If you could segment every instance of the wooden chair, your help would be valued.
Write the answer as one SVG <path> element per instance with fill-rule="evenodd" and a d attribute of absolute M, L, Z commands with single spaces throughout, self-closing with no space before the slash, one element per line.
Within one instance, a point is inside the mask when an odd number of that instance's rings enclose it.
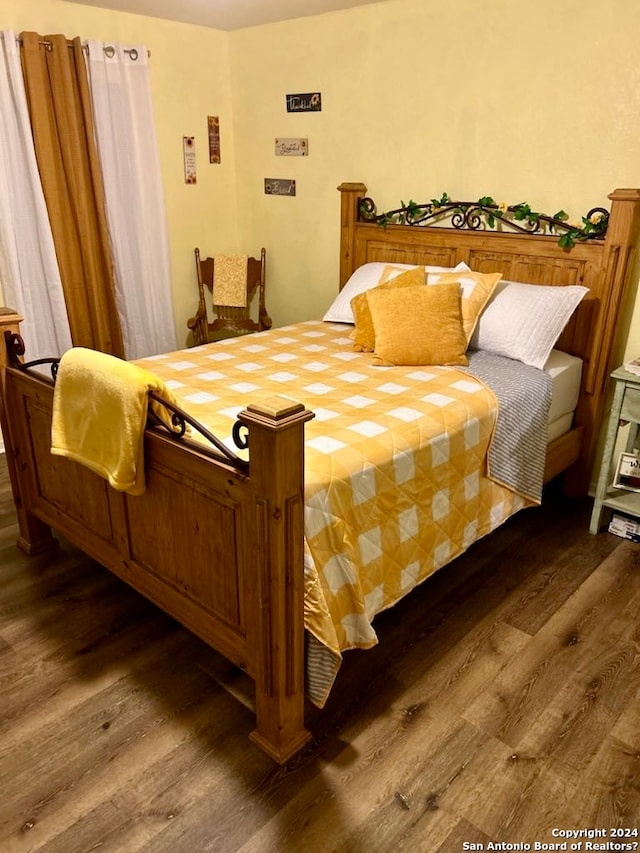
<path fill-rule="evenodd" d="M 239 307 L 220 305 L 212 302 L 213 311 L 216 315 L 213 322 L 209 322 L 205 297 L 205 285 L 214 299 L 215 258 L 209 257 L 201 259 L 199 249 L 195 248 L 195 256 L 199 297 L 199 302 L 196 315 L 187 321 L 188 328 L 193 332 L 194 345 L 198 345 L 225 338 L 265 330 L 271 328 L 272 321 L 267 312 L 265 301 L 265 276 L 266 250 L 262 247 L 260 258 L 249 257 L 247 261 L 247 297 L 245 306 Z M 256 290 L 258 294 L 258 321 L 252 319 L 250 309 Z"/>

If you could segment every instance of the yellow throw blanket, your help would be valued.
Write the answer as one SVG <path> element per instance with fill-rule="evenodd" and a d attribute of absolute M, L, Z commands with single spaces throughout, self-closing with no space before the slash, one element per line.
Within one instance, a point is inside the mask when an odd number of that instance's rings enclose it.
<path fill-rule="evenodd" d="M 54 394 L 51 441 L 51 453 L 69 458 L 87 467 L 106 479 L 114 489 L 136 495 L 142 494 L 145 488 L 144 465 L 144 434 L 149 404 L 164 422 L 171 426 L 171 414 L 164 406 L 149 400 L 148 391 L 155 391 L 174 404 L 175 399 L 162 380 L 149 371 L 110 355 L 80 347 L 74 347 L 67 351 L 60 360 Z"/>
<path fill-rule="evenodd" d="M 213 304 L 230 307 L 245 307 L 247 303 L 247 267 L 248 259 L 247 255 L 215 255 L 214 263 Z"/>

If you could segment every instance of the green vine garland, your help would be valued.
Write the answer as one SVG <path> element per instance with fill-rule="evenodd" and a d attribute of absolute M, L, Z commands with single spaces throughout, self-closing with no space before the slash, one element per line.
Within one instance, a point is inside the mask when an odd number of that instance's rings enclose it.
<path fill-rule="evenodd" d="M 491 196 L 483 196 L 476 202 L 453 201 L 445 191 L 440 198 L 432 198 L 428 203 L 419 204 L 411 200 L 407 203 L 401 202 L 401 207 L 381 214 L 376 214 L 374 202 L 370 199 L 362 199 L 360 207 L 362 218 L 385 227 L 391 224 L 408 225 L 425 225 L 430 221 L 437 222 L 449 217 L 454 227 L 475 230 L 482 227 L 483 223 L 493 231 L 502 223 L 514 230 L 528 233 L 559 234 L 558 245 L 569 250 L 576 242 L 594 239 L 603 239 L 606 233 L 610 214 L 605 208 L 594 208 L 581 218 L 581 224 L 569 223 L 569 215 L 563 209 L 551 216 L 533 210 L 528 203 L 523 202 L 513 205 L 497 204 Z"/>

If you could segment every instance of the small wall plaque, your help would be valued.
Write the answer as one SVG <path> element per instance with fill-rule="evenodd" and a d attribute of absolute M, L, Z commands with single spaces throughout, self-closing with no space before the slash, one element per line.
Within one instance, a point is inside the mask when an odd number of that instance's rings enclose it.
<path fill-rule="evenodd" d="M 264 190 L 265 194 L 292 196 L 296 196 L 296 181 L 292 179 L 282 179 L 264 178 Z"/>
<path fill-rule="evenodd" d="M 321 93 L 305 93 L 303 94 L 286 94 L 286 100 L 287 112 L 298 112 L 321 111 Z"/>
<path fill-rule="evenodd" d="M 190 184 L 196 184 L 196 165 L 195 142 L 194 137 L 183 136 L 183 153 L 184 163 L 185 183 Z"/>
<path fill-rule="evenodd" d="M 220 136 L 219 116 L 207 116 L 208 126 L 209 152 L 209 161 L 213 164 L 221 164 Z"/>
<path fill-rule="evenodd" d="M 275 154 L 278 156 L 308 156 L 308 140 L 305 138 L 275 138 Z"/>

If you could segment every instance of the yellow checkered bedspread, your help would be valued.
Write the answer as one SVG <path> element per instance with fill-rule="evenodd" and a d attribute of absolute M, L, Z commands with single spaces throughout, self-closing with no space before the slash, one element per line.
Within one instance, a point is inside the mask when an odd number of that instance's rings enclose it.
<path fill-rule="evenodd" d="M 498 411 L 494 395 L 475 378 L 452 367 L 374 367 L 371 355 L 353 352 L 348 326 L 313 321 L 137 361 L 163 379 L 186 410 L 232 448 L 231 431 L 237 415 L 248 404 L 276 394 L 304 403 L 316 416 L 306 426 L 305 488 L 306 582 L 305 621 L 307 629 L 339 658 L 345 649 L 370 647 L 377 642 L 372 618 L 528 503 L 524 498 L 486 478 L 486 455 Z"/>

